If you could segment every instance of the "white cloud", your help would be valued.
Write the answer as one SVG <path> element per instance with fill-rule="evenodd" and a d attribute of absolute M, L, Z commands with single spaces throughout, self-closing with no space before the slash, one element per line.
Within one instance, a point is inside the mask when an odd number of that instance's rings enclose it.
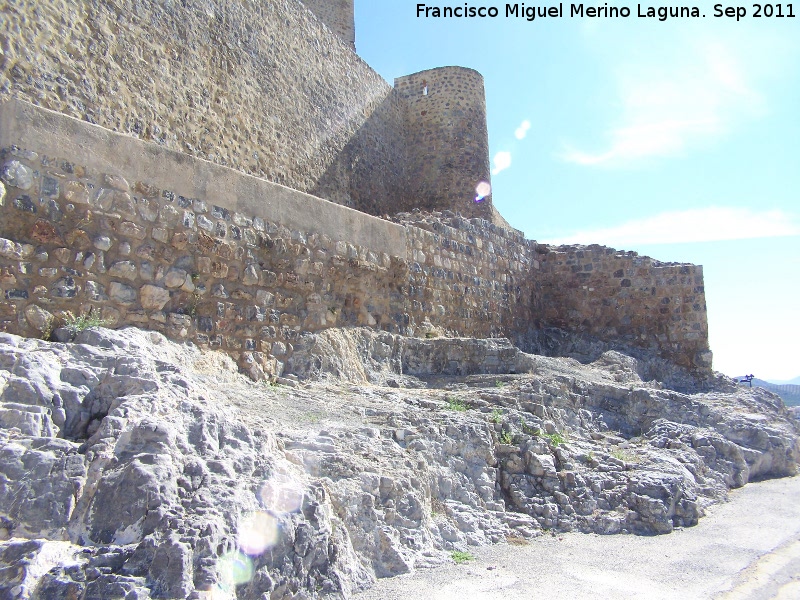
<path fill-rule="evenodd" d="M 800 219 L 781 210 L 758 212 L 748 208 L 720 207 L 708 207 L 682 211 L 666 212 L 654 216 L 629 221 L 614 227 L 580 231 L 565 237 L 543 241 L 553 244 L 587 244 L 596 243 L 623 249 L 643 244 L 670 244 L 730 240 L 800 235 Z"/>
<path fill-rule="evenodd" d="M 763 112 L 764 100 L 748 83 L 746 60 L 737 56 L 734 43 L 707 41 L 684 50 L 671 48 L 664 61 L 656 64 L 631 59 L 617 70 L 616 83 L 621 111 L 615 126 L 608 131 L 604 149 L 596 151 L 582 149 L 573 144 L 565 144 L 560 156 L 563 160 L 583 165 L 628 166 L 646 158 L 675 156 L 727 133 L 736 124 Z"/>
<path fill-rule="evenodd" d="M 531 127 L 531 122 L 525 119 L 515 131 L 515 137 L 519 140 L 523 140 L 526 136 Z"/>
<path fill-rule="evenodd" d="M 493 161 L 494 165 L 492 172 L 493 175 L 496 175 L 510 167 L 512 162 L 512 157 L 510 152 L 502 151 L 495 154 Z"/>

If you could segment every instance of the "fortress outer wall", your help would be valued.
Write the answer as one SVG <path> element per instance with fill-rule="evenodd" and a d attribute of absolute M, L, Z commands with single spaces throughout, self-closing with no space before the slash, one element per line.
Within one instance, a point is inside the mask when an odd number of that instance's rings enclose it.
<path fill-rule="evenodd" d="M 352 2 L 309 2 L 330 28 L 296 0 L 198 0 L 190 2 L 79 0 L 73 2 L 29 1 L 7 3 L 0 15 L 0 29 L 5 33 L 0 64 L 0 99 L 13 97 L 174 150 L 374 214 L 382 214 L 398 204 L 406 190 L 405 170 L 404 109 L 398 106 L 391 87 L 330 30 L 352 17 Z"/>
<path fill-rule="evenodd" d="M 302 0 L 305 5 L 330 29 L 355 51 L 355 31 L 354 8 L 353 0 Z"/>

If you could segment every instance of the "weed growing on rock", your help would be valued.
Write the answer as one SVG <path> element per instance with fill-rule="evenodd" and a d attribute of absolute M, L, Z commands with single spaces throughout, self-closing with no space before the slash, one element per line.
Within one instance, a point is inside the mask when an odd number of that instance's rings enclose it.
<path fill-rule="evenodd" d="M 98 315 L 91 312 L 83 315 L 75 316 L 72 312 L 67 312 L 64 316 L 64 327 L 74 334 L 93 327 L 104 327 L 110 325 L 110 321 L 103 319 Z"/>
<path fill-rule="evenodd" d="M 634 463 L 639 462 L 639 458 L 633 454 L 621 449 L 611 451 L 611 455 L 618 460 L 629 463 Z"/>
<path fill-rule="evenodd" d="M 490 418 L 490 422 L 494 423 L 495 424 L 500 424 L 502 421 L 502 412 L 501 410 L 496 408 L 492 412 Z"/>
<path fill-rule="evenodd" d="M 545 433 L 541 436 L 548 439 L 550 443 L 554 448 L 566 442 L 566 438 L 560 433 L 556 432 L 552 434 L 547 434 Z"/>
<path fill-rule="evenodd" d="M 451 558 L 458 564 L 463 564 L 476 559 L 474 556 L 468 552 L 458 551 L 452 551 L 451 554 Z"/>
<path fill-rule="evenodd" d="M 500 443 L 507 445 L 512 445 L 513 443 L 513 438 L 510 432 L 506 431 L 500 435 Z"/>
<path fill-rule="evenodd" d="M 198 306 L 201 296 L 199 290 L 195 289 L 190 296 L 186 307 L 184 311 L 185 314 L 193 318 L 197 316 L 197 310 Z"/>
<path fill-rule="evenodd" d="M 447 409 L 458 412 L 464 412 L 468 410 L 468 406 L 462 401 L 458 399 L 450 397 L 446 397 L 447 405 Z"/>
<path fill-rule="evenodd" d="M 42 330 L 40 339 L 47 341 L 50 341 L 52 336 L 55 325 L 55 318 L 51 316 L 47 318 L 47 319 Z"/>

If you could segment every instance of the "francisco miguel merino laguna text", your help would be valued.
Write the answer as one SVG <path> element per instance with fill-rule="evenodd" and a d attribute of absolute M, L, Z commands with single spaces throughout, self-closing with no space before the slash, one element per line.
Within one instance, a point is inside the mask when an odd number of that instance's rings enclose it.
<path fill-rule="evenodd" d="M 497 6 L 472 6 L 466 3 L 462 6 L 430 6 L 419 2 L 416 6 L 417 17 L 434 18 L 497 18 L 502 14 Z M 546 6 L 526 6 L 523 2 L 513 4 L 505 4 L 504 13 L 505 18 L 522 18 L 532 22 L 538 18 L 561 18 L 565 15 L 563 3 Z M 642 18 L 657 18 L 660 22 L 671 18 L 696 18 L 704 16 L 698 6 L 686 6 L 656 7 L 636 4 L 636 16 Z M 602 5 L 586 5 L 582 4 L 570 4 L 568 17 L 626 18 L 631 16 L 632 12 L 628 6 L 609 6 L 607 2 Z M 721 4 L 715 4 L 713 17 L 737 17 L 737 21 L 746 14 L 742 7 L 725 7 Z M 783 16 L 781 8 L 785 5 L 788 10 L 787 17 L 795 17 L 791 4 L 784 5 L 776 4 L 780 13 L 774 16 Z M 757 12 L 752 16 L 760 16 L 761 5 L 752 5 Z M 765 10 L 768 6 L 771 13 L 763 16 L 772 16 L 773 5 L 764 5 Z"/>

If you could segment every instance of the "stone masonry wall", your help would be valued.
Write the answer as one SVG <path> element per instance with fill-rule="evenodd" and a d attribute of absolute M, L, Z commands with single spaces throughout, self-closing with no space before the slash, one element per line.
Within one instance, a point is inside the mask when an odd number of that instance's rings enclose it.
<path fill-rule="evenodd" d="M 527 242 L 517 233 L 507 232 L 479 220 L 456 217 L 408 215 L 401 226 L 226 169 L 19 102 L 0 105 L 1 194 L 0 207 L 0 329 L 29 336 L 44 336 L 69 313 L 94 315 L 114 326 L 134 325 L 231 353 L 247 371 L 279 374 L 300 334 L 336 326 L 363 325 L 408 335 L 459 335 L 480 337 L 507 335 L 517 322 L 512 316 L 529 308 L 524 287 Z"/>
<path fill-rule="evenodd" d="M 525 239 L 522 234 L 478 218 L 467 219 L 448 211 L 399 213 L 394 223 L 225 168 L 15 100 L 0 104 L 0 330 L 41 337 L 69 311 L 75 314 L 89 311 L 117 326 L 135 325 L 231 352 L 245 369 L 279 374 L 299 335 L 335 326 L 363 325 L 411 336 L 458 336 L 523 338 L 534 329 L 555 328 L 593 339 L 636 346 L 693 371 L 710 367 L 701 266 L 667 264 L 600 246 L 547 248 Z"/>
<path fill-rule="evenodd" d="M 355 38 L 354 5 L 353 0 L 302 0 L 305 5 L 327 26 L 355 51 Z"/>
<path fill-rule="evenodd" d="M 392 88 L 297 0 L 191 0 L 187 2 L 116 0 L 21 0 L 5 3 L 0 15 L 0 99 L 13 97 L 175 150 L 303 191 L 310 192 L 373 214 L 382 214 L 406 195 L 404 112 L 397 107 Z M 335 32 L 346 14 L 352 14 L 352 1 L 316 1 L 308 3 Z"/>
<path fill-rule="evenodd" d="M 458 217 L 449 212 L 417 213 L 400 213 L 395 218 L 407 227 L 409 238 L 409 280 L 407 291 L 413 314 L 431 315 L 431 320 L 450 334 L 466 334 L 486 338 L 504 336 L 513 337 L 514 332 L 528 328 L 533 318 L 531 299 L 537 266 L 531 259 L 534 242 L 527 240 L 519 231 L 499 227 L 483 219 Z"/>
<path fill-rule="evenodd" d="M 408 145 L 414 150 L 409 156 L 409 189 L 417 207 L 426 210 L 450 210 L 459 212 L 468 217 L 480 217 L 492 221 L 491 197 L 475 203 L 476 187 L 480 181 L 490 182 L 490 171 L 485 96 L 483 77 L 474 70 L 458 67 L 442 67 L 395 79 L 395 91 L 406 99 L 408 115 Z"/>
<path fill-rule="evenodd" d="M 688 264 L 663 263 L 650 258 L 599 246 L 582 247 L 558 247 L 538 256 L 541 263 L 536 311 L 542 324 L 563 329 L 605 341 L 613 341 L 656 350 L 676 364 L 692 370 L 711 368 L 711 354 L 709 350 L 706 308 L 702 267 Z"/>
<path fill-rule="evenodd" d="M 211 0 L 164 2 L 157 0 L 19 0 L 0 11 L 0 98 L 16 98 L 290 187 L 376 216 L 414 209 L 448 210 L 508 226 L 488 199 L 475 204 L 475 187 L 481 180 L 490 181 L 485 98 L 482 75 L 468 68 L 443 67 L 397 79 L 395 90 L 353 52 L 354 26 L 353 0 Z"/>

